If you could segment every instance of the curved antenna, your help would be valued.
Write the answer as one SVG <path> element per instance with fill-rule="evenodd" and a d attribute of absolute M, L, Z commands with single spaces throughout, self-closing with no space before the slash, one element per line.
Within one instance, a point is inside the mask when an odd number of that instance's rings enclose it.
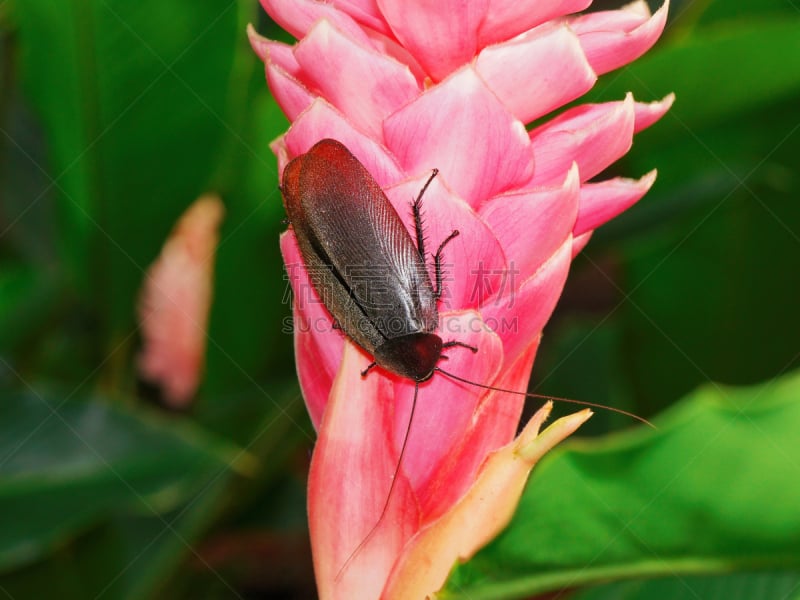
<path fill-rule="evenodd" d="M 372 537 L 383 520 L 388 509 L 394 487 L 401 467 L 414 417 L 416 406 L 419 387 L 419 382 L 415 382 L 415 386 L 413 400 L 407 428 L 403 441 L 399 457 L 385 502 L 378 519 L 371 529 L 347 559 L 338 572 L 335 578 L 336 582 L 340 581 L 342 576 L 357 555 Z"/>
<path fill-rule="evenodd" d="M 443 370 L 436 366 L 434 370 L 454 380 L 485 389 L 503 393 L 507 393 L 529 397 L 563 402 L 611 411 L 634 419 L 654 429 L 657 429 L 650 421 L 633 413 L 617 408 L 596 403 L 565 398 L 549 395 L 538 394 L 529 392 L 524 392 L 500 388 L 471 381 L 451 373 Z"/>

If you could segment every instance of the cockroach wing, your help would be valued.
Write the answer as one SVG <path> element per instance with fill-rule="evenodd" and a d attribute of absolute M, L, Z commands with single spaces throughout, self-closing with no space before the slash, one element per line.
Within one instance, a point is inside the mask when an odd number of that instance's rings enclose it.
<path fill-rule="evenodd" d="M 412 334 L 434 332 L 438 325 L 438 315 L 432 285 L 425 264 L 407 230 L 380 187 L 363 165 L 339 142 L 326 138 L 289 163 L 284 171 L 282 189 L 287 213 L 297 239 L 310 279 L 329 311 L 346 334 L 374 356 L 375 350 L 389 340 Z"/>

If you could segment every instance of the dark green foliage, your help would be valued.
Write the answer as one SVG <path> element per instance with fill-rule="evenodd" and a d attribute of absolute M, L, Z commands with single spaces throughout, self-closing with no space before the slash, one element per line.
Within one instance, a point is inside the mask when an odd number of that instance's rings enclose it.
<path fill-rule="evenodd" d="M 314 437 L 295 382 L 290 336 L 282 332 L 285 285 L 278 246 L 283 214 L 270 142 L 288 126 L 265 86 L 263 69 L 243 35 L 248 21 L 268 27 L 255 0 L 0 0 L 0 598 L 155 598 L 306 597 L 313 593 L 304 520 L 304 478 Z M 597 414 L 576 440 L 547 457 L 535 472 L 512 526 L 468 564 L 457 567 L 442 597 L 509 598 L 566 589 L 582 600 L 673 598 L 799 598 L 800 536 L 798 513 L 800 378 L 788 372 L 798 367 L 800 264 L 800 11 L 797 2 L 777 0 L 677 0 L 671 6 L 670 24 L 658 47 L 640 61 L 602 78 L 587 100 L 619 100 L 628 89 L 645 102 L 676 92 L 676 104 L 660 123 L 637 136 L 633 149 L 608 175 L 637 176 L 658 167 L 656 186 L 638 205 L 599 231 L 574 267 L 563 302 L 546 331 L 533 376 L 537 391 L 613 405 L 653 418 L 660 429 L 612 432 L 634 424 L 613 414 Z M 218 192 L 227 207 L 217 256 L 204 383 L 190 412 L 172 414 L 158 407 L 136 381 L 136 301 L 142 278 L 178 217 L 202 192 Z"/>

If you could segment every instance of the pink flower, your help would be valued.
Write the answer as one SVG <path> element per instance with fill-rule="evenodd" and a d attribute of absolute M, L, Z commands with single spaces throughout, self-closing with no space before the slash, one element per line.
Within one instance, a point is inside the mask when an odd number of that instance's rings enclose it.
<path fill-rule="evenodd" d="M 426 236 L 433 248 L 456 228 L 461 232 L 445 249 L 446 293 L 440 305 L 440 335 L 478 347 L 477 354 L 455 348 L 447 351 L 446 370 L 482 384 L 524 391 L 543 329 L 563 288 L 571 260 L 585 245 L 594 229 L 641 199 L 655 179 L 654 171 L 638 180 L 619 178 L 587 183 L 628 151 L 634 133 L 658 120 L 672 104 L 672 97 L 650 104 L 636 103 L 630 95 L 621 101 L 575 107 L 529 131 L 524 127 L 587 92 L 601 74 L 637 58 L 656 42 L 665 24 L 667 3 L 652 16 L 643 0 L 619 10 L 567 17 L 589 6 L 590 0 L 435 2 L 387 0 L 261 0 L 269 14 L 300 41 L 292 47 L 251 34 L 251 44 L 264 61 L 269 86 L 293 125 L 273 146 L 282 167 L 325 137 L 340 140 L 367 167 L 412 231 L 409 206 L 434 167 L 441 171 L 423 197 Z M 589 414 L 581 412 L 536 436 L 545 413 L 540 413 L 519 440 L 514 439 L 524 400 L 518 396 L 466 386 L 438 374 L 420 386 L 418 404 L 405 453 L 385 514 L 381 517 L 409 422 L 414 383 L 375 369 L 364 379 L 359 374 L 372 360 L 330 326 L 330 316 L 311 287 L 291 230 L 280 241 L 295 294 L 295 345 L 299 376 L 310 415 L 319 432 L 309 478 L 309 517 L 318 589 L 322 598 L 421 597 L 438 589 L 456 558 L 468 556 L 501 528 L 521 492 L 525 475 L 541 453 L 574 430 Z M 499 488 L 488 482 L 521 456 L 533 457 Z"/>
<path fill-rule="evenodd" d="M 166 403 L 175 408 L 182 408 L 188 405 L 197 390 L 203 370 L 206 341 L 206 330 L 212 295 L 213 264 L 218 238 L 218 229 L 224 213 L 222 202 L 215 196 L 204 196 L 191 205 L 181 217 L 164 246 L 160 255 L 148 271 L 142 290 L 139 306 L 139 316 L 143 346 L 137 363 L 142 378 L 160 386 Z"/>

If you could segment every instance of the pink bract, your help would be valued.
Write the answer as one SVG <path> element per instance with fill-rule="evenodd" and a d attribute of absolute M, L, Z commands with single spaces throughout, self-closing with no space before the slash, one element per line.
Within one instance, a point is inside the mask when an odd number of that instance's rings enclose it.
<path fill-rule="evenodd" d="M 208 319 L 212 299 L 213 263 L 218 241 L 218 230 L 225 210 L 219 197 L 208 195 L 196 200 L 181 217 L 165 244 L 159 257 L 148 271 L 142 289 L 138 309 L 143 347 L 138 359 L 139 372 L 143 379 L 160 386 L 165 402 L 173 408 L 185 408 L 191 401 L 198 387 L 203 371 Z"/>
<path fill-rule="evenodd" d="M 250 34 L 251 44 L 265 65 L 267 81 L 292 126 L 273 146 L 280 168 L 325 137 L 340 140 L 367 167 L 411 230 L 409 205 L 434 167 L 441 171 L 426 193 L 423 204 L 427 238 L 433 247 L 456 228 L 462 233 L 446 249 L 446 294 L 440 305 L 440 336 L 477 346 L 479 352 L 448 350 L 447 370 L 479 383 L 524 391 L 544 327 L 560 296 L 572 259 L 588 241 L 593 230 L 639 200 L 655 181 L 655 171 L 639 179 L 593 180 L 629 150 L 635 133 L 657 121 L 671 107 L 672 95 L 648 104 L 635 101 L 631 95 L 613 102 L 573 107 L 546 121 L 547 116 L 590 90 L 598 76 L 636 59 L 655 43 L 665 26 L 668 2 L 652 15 L 643 0 L 612 11 L 579 14 L 591 0 L 534 0 L 516 2 L 448 0 L 261 0 L 270 16 L 300 41 L 291 46 Z M 414 383 L 377 370 L 362 378 L 360 373 L 372 360 L 330 325 L 330 316 L 309 282 L 291 229 L 281 237 L 281 247 L 294 290 L 295 346 L 299 377 L 311 418 L 319 433 L 309 477 L 309 516 L 318 588 L 321 598 L 403 598 L 408 589 L 433 593 L 448 574 L 436 572 L 415 578 L 422 564 L 441 565 L 424 552 L 447 549 L 462 558 L 498 531 L 473 503 L 478 488 L 518 497 L 530 465 L 504 482 L 504 493 L 487 483 L 517 451 L 537 457 L 589 416 L 581 412 L 568 425 L 556 423 L 537 437 L 539 423 L 514 447 L 523 401 L 519 396 L 471 387 L 437 375 L 420 386 L 417 409 L 404 456 L 385 514 L 380 519 L 408 426 Z M 473 510 L 479 523 L 469 541 L 451 525 Z"/>

